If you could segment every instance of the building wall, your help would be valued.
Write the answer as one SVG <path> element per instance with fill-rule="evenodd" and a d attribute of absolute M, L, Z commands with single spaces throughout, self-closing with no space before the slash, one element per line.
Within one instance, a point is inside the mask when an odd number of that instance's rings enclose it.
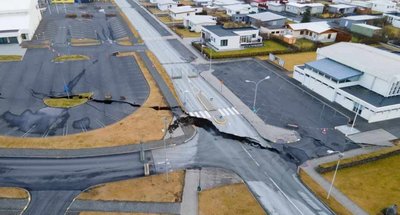
<path fill-rule="evenodd" d="M 333 42 L 336 40 L 337 33 L 335 32 L 332 33 L 326 33 L 318 34 L 314 32 L 311 32 L 311 36 L 309 31 L 303 30 L 303 34 L 301 34 L 301 31 L 293 31 L 292 29 L 291 33 L 293 36 L 299 39 L 304 38 L 312 41 L 324 43 Z M 330 38 L 328 38 L 329 36 L 329 34 L 331 35 Z"/>
<path fill-rule="evenodd" d="M 367 28 L 362 26 L 356 25 L 353 24 L 350 29 L 351 29 L 351 32 L 354 32 L 368 37 L 372 37 L 380 33 L 381 31 L 382 30 Z"/>
<path fill-rule="evenodd" d="M 300 15 L 298 14 L 300 14 L 304 12 L 305 12 L 305 6 L 304 8 L 300 8 L 290 5 L 286 5 L 285 11 L 291 13 Z"/>
<path fill-rule="evenodd" d="M 189 21 L 190 20 L 185 20 L 184 25 L 187 28 L 191 31 L 197 32 L 201 32 L 202 26 L 216 25 L 216 22 L 206 22 L 198 24 L 195 24 Z"/>
<path fill-rule="evenodd" d="M 166 11 L 170 9 L 170 8 L 177 7 L 177 4 L 172 4 L 172 3 L 170 4 L 159 4 L 157 5 L 158 9 L 162 11 Z"/>
<path fill-rule="evenodd" d="M 351 8 L 345 8 L 341 10 L 338 8 L 333 7 L 329 7 L 328 11 L 332 13 L 350 14 L 354 13 L 355 11 L 355 7 Z"/>
<path fill-rule="evenodd" d="M 381 12 L 386 13 L 384 12 L 389 12 L 396 11 L 396 3 L 388 1 L 380 0 L 382 1 L 375 1 L 371 2 L 372 4 L 372 10 Z"/>
<path fill-rule="evenodd" d="M 285 6 L 284 5 L 276 6 L 270 5 L 269 4 L 268 9 L 272 11 L 283 12 L 285 10 Z"/>
<path fill-rule="evenodd" d="M 170 17 L 174 20 L 183 20 L 184 18 L 185 17 L 190 16 L 194 16 L 195 14 L 194 10 L 193 12 L 183 13 L 174 14 L 176 13 L 170 13 Z"/>
<path fill-rule="evenodd" d="M 312 7 L 311 10 L 311 14 L 322 14 L 323 12 L 324 7 L 322 6 L 315 6 L 317 7 Z"/>

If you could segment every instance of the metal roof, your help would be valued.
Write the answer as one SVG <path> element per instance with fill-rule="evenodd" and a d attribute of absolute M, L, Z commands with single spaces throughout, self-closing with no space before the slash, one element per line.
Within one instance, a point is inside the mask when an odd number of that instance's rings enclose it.
<path fill-rule="evenodd" d="M 251 14 L 247 16 L 250 17 L 254 19 L 262 21 L 262 22 L 269 21 L 284 19 L 286 19 L 286 17 L 273 13 L 269 12 L 263 12 L 261 13 Z"/>
<path fill-rule="evenodd" d="M 327 58 L 325 58 L 319 60 L 307 63 L 305 64 L 308 66 L 313 68 L 314 69 L 318 70 L 318 72 L 322 73 L 327 76 L 337 81 L 343 81 L 354 77 L 361 76 L 363 73 L 359 71 L 344 65 L 336 62 Z"/>
<path fill-rule="evenodd" d="M 376 107 L 380 107 L 392 105 L 400 104 L 400 96 L 385 97 L 381 95 L 359 85 L 354 86 L 346 87 L 340 89 L 366 102 Z"/>
<path fill-rule="evenodd" d="M 223 26 L 219 25 L 215 25 L 213 26 L 203 26 L 203 28 L 211 32 L 220 37 L 229 36 L 235 36 L 239 35 L 234 32 L 240 31 L 257 30 L 259 29 L 257 29 L 252 27 L 236 28 L 223 28 Z"/>
<path fill-rule="evenodd" d="M 351 16 L 343 17 L 342 19 L 346 20 L 361 21 L 368 20 L 379 19 L 383 17 L 381 16 L 365 15 L 356 15 L 355 16 Z"/>
<path fill-rule="evenodd" d="M 371 75 L 377 77 L 390 83 L 394 81 L 400 81 L 400 56 L 374 47 L 363 44 L 343 42 L 341 42 L 326 47 L 320 48 L 316 51 L 319 56 L 325 57 L 350 67 Z"/>
<path fill-rule="evenodd" d="M 329 23 L 325 21 L 322 21 L 318 22 L 300 23 L 295 23 L 289 24 L 289 27 L 294 30 L 307 30 L 312 31 L 318 33 L 322 33 L 328 31 L 332 29 Z"/>

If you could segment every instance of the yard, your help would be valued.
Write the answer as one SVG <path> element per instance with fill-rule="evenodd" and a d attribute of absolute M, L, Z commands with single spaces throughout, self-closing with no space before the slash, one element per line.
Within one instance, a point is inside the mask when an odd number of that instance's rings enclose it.
<path fill-rule="evenodd" d="M 295 44 L 293 44 L 301 50 L 313 50 L 317 48 L 316 44 L 314 42 L 307 39 L 301 38 L 303 39 L 297 39 Z"/>
<path fill-rule="evenodd" d="M 307 62 L 315 61 L 317 56 L 316 52 L 303 52 L 299 53 L 287 54 L 280 55 L 276 55 L 279 57 L 284 60 L 285 64 L 284 63 L 284 68 L 289 71 L 293 71 L 295 65 L 299 65 L 303 64 Z"/>
<path fill-rule="evenodd" d="M 393 25 L 387 25 L 384 27 L 384 31 L 386 35 L 387 34 L 389 39 L 399 39 L 400 37 L 400 29 L 392 26 Z"/>
<path fill-rule="evenodd" d="M 242 183 L 238 184 L 233 184 L 207 190 L 204 190 L 199 193 L 199 215 L 235 214 L 248 215 L 258 215 L 265 214 L 263 209 L 248 189 L 246 185 Z"/>
<path fill-rule="evenodd" d="M 338 171 L 335 182 L 335 187 L 341 191 L 362 208 L 369 214 L 379 214 L 382 209 L 394 204 L 400 205 L 400 173 L 399 169 L 400 159 L 400 155 L 396 155 L 394 156 L 365 164 L 353 167 L 342 169 Z M 326 180 L 331 181 L 334 172 L 330 172 L 323 175 Z"/>
<path fill-rule="evenodd" d="M 182 28 L 175 27 L 171 28 L 171 29 L 182 38 L 193 38 L 200 37 L 201 35 L 201 33 L 196 32 L 192 32 L 185 28 Z"/>
<path fill-rule="evenodd" d="M 263 46 L 259 47 L 255 47 L 247 48 L 239 50 L 231 51 L 221 51 L 217 52 L 207 47 L 204 47 L 203 52 L 208 56 L 206 57 L 210 57 L 213 59 L 229 58 L 242 57 L 247 57 L 258 56 L 267 55 L 270 53 L 283 53 L 289 50 L 288 49 L 287 47 L 277 42 L 270 40 L 268 40 L 263 42 Z M 201 45 L 198 44 L 194 46 L 201 51 Z"/>

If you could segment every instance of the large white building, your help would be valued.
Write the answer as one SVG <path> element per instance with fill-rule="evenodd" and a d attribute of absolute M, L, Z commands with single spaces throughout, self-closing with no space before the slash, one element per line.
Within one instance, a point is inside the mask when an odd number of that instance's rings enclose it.
<path fill-rule="evenodd" d="M 400 56 L 377 48 L 362 44 L 341 42 L 327 47 L 321 48 L 317 50 L 317 60 L 303 65 L 294 66 L 294 78 L 310 89 L 331 101 L 339 104 L 345 108 L 358 114 L 369 122 L 375 122 L 397 118 L 400 118 Z"/>
<path fill-rule="evenodd" d="M 0 44 L 20 43 L 27 40 L 31 40 L 37 27 L 39 24 L 41 19 L 41 15 L 38 4 L 38 0 L 19 0 L 17 1 L 8 1 L 0 6 Z"/>

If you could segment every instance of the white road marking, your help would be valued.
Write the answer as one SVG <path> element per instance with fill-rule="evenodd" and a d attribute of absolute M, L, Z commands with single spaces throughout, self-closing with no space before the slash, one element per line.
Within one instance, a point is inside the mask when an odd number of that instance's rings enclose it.
<path fill-rule="evenodd" d="M 243 148 L 243 149 L 255 163 L 258 167 L 260 166 L 258 162 L 254 159 L 252 155 L 245 149 L 243 145 L 240 146 Z"/>
<path fill-rule="evenodd" d="M 194 116 L 193 112 L 189 112 L 189 115 L 193 117 Z"/>
<path fill-rule="evenodd" d="M 206 110 L 205 112 L 206 116 L 208 119 L 212 117 L 211 116 Z"/>
<path fill-rule="evenodd" d="M 225 116 L 225 113 L 220 109 L 218 109 L 218 112 L 220 112 L 222 116 Z"/>
<path fill-rule="evenodd" d="M 226 109 L 233 115 L 235 115 L 235 114 L 231 109 L 231 108 Z"/>
<path fill-rule="evenodd" d="M 201 111 L 198 113 L 200 114 L 202 118 L 206 118 L 206 115 Z"/>
<path fill-rule="evenodd" d="M 200 115 L 196 112 L 194 112 L 195 116 L 199 118 L 200 118 Z"/>
<path fill-rule="evenodd" d="M 237 114 L 241 114 L 233 107 L 232 110 Z"/>
<path fill-rule="evenodd" d="M 229 116 L 230 114 L 227 110 L 223 109 L 221 110 L 224 111 L 226 114 L 227 115 Z"/>
<path fill-rule="evenodd" d="M 301 215 L 305 215 L 304 214 L 294 203 L 283 191 L 275 182 L 270 176 L 269 179 L 274 185 L 284 196 L 296 209 Z"/>

